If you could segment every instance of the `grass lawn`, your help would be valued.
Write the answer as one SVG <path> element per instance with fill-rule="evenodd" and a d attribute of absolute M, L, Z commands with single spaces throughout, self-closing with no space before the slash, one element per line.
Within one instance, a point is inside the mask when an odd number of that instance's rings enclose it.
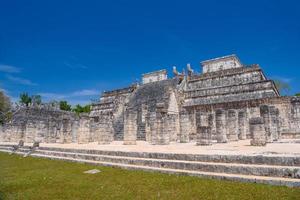
<path fill-rule="evenodd" d="M 137 171 L 129 171 L 116 168 L 89 165 L 85 164 L 67 162 L 35 158 L 29 157 L 25 158 L 15 155 L 9 155 L 4 153 L 0 153 L 0 199 L 28 199 L 32 200 L 63 199 L 93 199 L 169 199 L 173 200 L 178 199 L 240 199 L 300 199 L 300 189 L 265 185 L 203 179 L 195 177 L 170 175 L 165 174 Z M 95 168 L 102 171 L 97 174 L 85 174 L 82 172 Z"/>

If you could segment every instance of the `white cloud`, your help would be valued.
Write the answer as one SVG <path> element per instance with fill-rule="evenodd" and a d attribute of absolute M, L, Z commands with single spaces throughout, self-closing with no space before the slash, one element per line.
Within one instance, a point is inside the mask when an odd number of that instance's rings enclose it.
<path fill-rule="evenodd" d="M 5 76 L 7 77 L 7 79 L 16 83 L 24 85 L 33 86 L 37 85 L 38 84 L 34 83 L 30 80 L 22 78 L 9 75 Z"/>
<path fill-rule="evenodd" d="M 17 73 L 21 72 L 21 69 L 20 68 L 8 65 L 6 65 L 0 64 L 0 70 L 1 72 L 12 73 Z"/>
<path fill-rule="evenodd" d="M 59 100 L 67 98 L 67 96 L 63 94 L 53 93 L 40 93 L 38 94 L 47 99 L 55 99 Z"/>
<path fill-rule="evenodd" d="M 47 92 L 43 93 L 37 93 L 42 96 L 43 99 L 47 101 L 56 100 L 60 101 L 61 100 L 66 100 L 72 105 L 80 104 L 83 105 L 90 103 L 91 103 L 91 98 L 95 97 L 96 95 L 100 95 L 100 92 L 96 90 L 92 89 L 85 89 L 81 90 L 68 93 L 63 94 L 61 93 L 51 93 Z"/>
<path fill-rule="evenodd" d="M 98 93 L 100 92 L 96 90 L 84 89 L 85 90 L 76 91 L 72 93 L 72 96 L 92 96 L 100 94 Z"/>

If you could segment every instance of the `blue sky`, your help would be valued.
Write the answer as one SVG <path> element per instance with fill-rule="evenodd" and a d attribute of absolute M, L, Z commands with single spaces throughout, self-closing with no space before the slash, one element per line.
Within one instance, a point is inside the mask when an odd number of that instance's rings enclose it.
<path fill-rule="evenodd" d="M 41 94 L 45 100 L 56 99 L 65 99 L 74 104 L 79 103 L 84 104 L 99 97 L 102 91 L 126 86 L 140 79 L 141 74 L 147 72 L 164 68 L 170 72 L 174 64 L 180 69 L 184 68 L 190 62 L 196 71 L 201 71 L 199 61 L 230 54 L 237 54 L 244 64 L 259 63 L 269 78 L 275 78 L 289 82 L 292 87 L 291 95 L 300 91 L 300 5 L 299 1 L 254 0 L 248 1 L 175 1 L 154 1 L 99 1 L 62 1 L 0 0 L 0 86 L 15 100 L 21 92 L 27 92 L 31 94 Z"/>

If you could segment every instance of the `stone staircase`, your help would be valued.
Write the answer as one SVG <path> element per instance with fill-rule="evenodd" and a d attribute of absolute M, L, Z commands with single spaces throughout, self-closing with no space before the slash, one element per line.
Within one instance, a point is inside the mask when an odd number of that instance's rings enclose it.
<path fill-rule="evenodd" d="M 69 161 L 108 166 L 118 167 L 127 169 L 152 171 L 175 174 L 180 174 L 210 178 L 247 182 L 260 183 L 276 185 L 283 185 L 293 187 L 300 187 L 300 156 L 287 156 L 265 155 L 205 155 L 183 154 L 152 153 L 144 152 L 132 152 L 110 151 L 99 150 L 77 149 L 70 149 L 47 147 L 40 147 L 29 155 L 37 157 Z M 26 155 L 31 148 L 28 146 L 24 146 L 17 151 L 16 154 Z M 9 153 L 12 149 L 12 145 L 0 145 L 0 151 Z"/>

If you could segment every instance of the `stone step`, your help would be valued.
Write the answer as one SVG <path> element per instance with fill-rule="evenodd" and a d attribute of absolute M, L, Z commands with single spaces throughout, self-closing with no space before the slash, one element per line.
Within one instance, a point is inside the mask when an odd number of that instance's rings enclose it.
<path fill-rule="evenodd" d="M 117 167 L 130 170 L 139 170 L 155 172 L 166 173 L 170 174 L 187 175 L 200 177 L 207 178 L 212 178 L 216 179 L 225 180 L 245 182 L 258 183 L 275 185 L 279 185 L 293 187 L 300 187 L 300 179 L 282 178 L 276 177 L 254 176 L 237 174 L 219 173 L 207 172 L 187 170 L 177 169 L 163 168 L 144 166 L 116 163 L 97 161 L 88 160 L 75 158 L 70 158 L 55 156 L 51 156 L 35 153 L 30 156 L 36 157 L 54 159 L 68 161 L 84 163 L 89 164 L 100 165 L 104 166 Z"/>
<path fill-rule="evenodd" d="M 72 149 L 68 148 L 46 147 L 39 147 L 40 150 L 56 151 L 61 152 L 84 153 L 87 154 L 106 155 L 115 156 L 131 157 L 146 158 L 161 159 L 176 160 L 195 161 L 204 162 L 227 163 L 254 164 L 263 165 L 269 165 L 290 166 L 300 166 L 300 156 L 290 155 L 218 155 L 212 154 L 214 155 L 198 154 L 185 154 L 167 153 L 145 152 L 136 152 L 114 151 L 97 150 L 87 149 Z M 12 145 L 0 145 L 0 148 L 4 148 L 11 147 L 12 149 Z M 29 146 L 25 146 L 21 148 L 29 150 Z"/>
<path fill-rule="evenodd" d="M 0 146 L 0 150 L 10 150 L 11 151 L 13 149 L 12 146 Z"/>
<path fill-rule="evenodd" d="M 261 176 L 286 177 L 289 178 L 300 178 L 300 167 L 265 165 L 246 164 L 226 163 L 203 162 L 195 161 L 172 160 L 160 159 L 143 158 L 131 157 L 113 156 L 90 154 L 77 153 L 63 152 L 51 151 L 39 150 L 35 150 L 36 153 L 42 154 L 50 156 L 55 156 L 72 158 L 77 159 L 92 160 L 96 161 L 118 163 L 136 165 L 154 167 L 165 168 L 180 169 L 197 171 L 210 172 L 222 173 L 239 174 Z"/>
<path fill-rule="evenodd" d="M 38 149 L 43 150 L 65 152 L 80 153 L 102 155 L 118 156 L 129 157 L 147 158 L 160 159 L 177 160 L 194 161 L 206 162 L 225 163 L 230 163 L 249 164 L 268 165 L 291 166 L 300 166 L 300 156 L 282 155 L 223 155 L 219 154 L 219 155 L 214 154 L 210 155 L 206 154 L 187 154 L 167 153 L 145 152 L 136 152 L 114 151 L 97 150 L 87 149 L 78 149 L 46 147 L 41 147 Z"/>
<path fill-rule="evenodd" d="M 126 169 L 153 171 L 165 173 L 178 174 L 194 176 L 227 180 L 247 182 L 260 183 L 276 185 L 283 185 L 291 187 L 300 187 L 300 180 L 293 178 L 278 177 L 268 176 L 260 176 L 240 174 L 214 172 L 208 171 L 209 172 L 203 171 L 191 170 L 183 169 L 179 169 L 167 168 L 164 164 L 163 168 L 162 166 L 157 167 L 153 166 L 138 165 L 138 163 L 132 164 L 103 161 L 101 160 L 90 160 L 89 157 L 84 157 L 87 159 L 83 159 L 79 157 L 69 157 L 63 154 L 63 156 L 46 155 L 44 151 L 38 150 L 31 154 L 31 156 L 44 158 L 55 159 L 63 160 L 68 161 L 78 162 L 91 164 L 109 166 L 118 167 Z M 21 151 L 14 154 L 23 155 L 27 153 Z M 7 153 L 11 152 L 10 150 L 0 149 L 1 152 L 7 152 Z M 90 156 L 96 156 L 103 157 L 103 155 L 87 155 Z M 142 158 L 134 158 L 140 160 L 146 160 L 148 159 Z M 67 153 L 68 154 L 76 154 L 74 153 Z M 128 157 L 124 158 L 128 160 Z M 65 153 L 67 152 L 63 152 L 61 153 Z"/>
<path fill-rule="evenodd" d="M 10 150 L 12 149 L 4 149 L 0 148 L 0 152 L 9 153 L 13 152 Z"/>

